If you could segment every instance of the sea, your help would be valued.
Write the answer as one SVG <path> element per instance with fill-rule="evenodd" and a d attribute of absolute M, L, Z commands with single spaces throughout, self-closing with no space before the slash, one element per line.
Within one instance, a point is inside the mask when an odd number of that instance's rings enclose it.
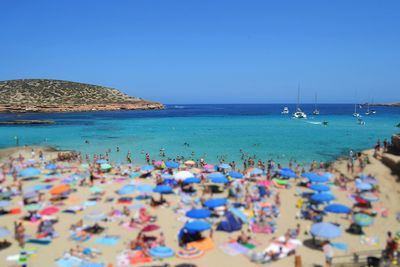
<path fill-rule="evenodd" d="M 290 161 L 308 165 L 312 160 L 329 162 L 348 154 L 350 150 L 358 151 L 373 147 L 377 140 L 390 139 L 392 134 L 400 132 L 396 125 L 400 123 L 400 108 L 379 106 L 374 108 L 376 114 L 365 116 L 366 106 L 358 110 L 362 116 L 362 124 L 353 116 L 354 104 L 319 104 L 320 115 L 312 116 L 314 104 L 307 104 L 300 106 L 308 115 L 308 119 L 295 119 L 290 115 L 281 115 L 284 106 L 288 106 L 291 113 L 296 109 L 295 105 L 271 104 L 176 104 L 167 106 L 164 110 L 98 112 L 45 114 L 0 114 L 0 121 L 9 120 L 53 120 L 56 124 L 48 125 L 0 125 L 0 149 L 17 145 L 46 145 L 65 150 L 75 150 L 85 154 L 104 154 L 109 151 L 110 162 L 126 163 L 126 155 L 130 150 L 134 164 L 145 164 L 145 153 L 149 153 L 151 159 L 162 159 L 160 151 L 165 154 L 164 159 L 172 159 L 178 156 L 193 159 L 204 158 L 207 162 L 216 163 L 222 158 L 227 162 L 234 161 L 241 164 L 243 157 L 254 157 L 263 161 L 271 159 L 279 163 L 286 164 Z M 325 120 L 328 124 L 322 125 Z"/>

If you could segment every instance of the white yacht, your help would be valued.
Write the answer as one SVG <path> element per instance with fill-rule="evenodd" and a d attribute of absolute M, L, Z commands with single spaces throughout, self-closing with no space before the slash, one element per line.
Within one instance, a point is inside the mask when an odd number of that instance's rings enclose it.
<path fill-rule="evenodd" d="M 289 110 L 288 107 L 284 107 L 283 111 L 280 113 L 285 115 L 289 114 Z"/>
<path fill-rule="evenodd" d="M 300 99 L 300 86 L 298 87 L 298 91 L 297 104 L 296 111 L 293 115 L 293 117 L 299 119 L 303 119 L 307 118 L 307 117 L 306 113 L 301 110 L 300 107 L 299 103 Z"/>

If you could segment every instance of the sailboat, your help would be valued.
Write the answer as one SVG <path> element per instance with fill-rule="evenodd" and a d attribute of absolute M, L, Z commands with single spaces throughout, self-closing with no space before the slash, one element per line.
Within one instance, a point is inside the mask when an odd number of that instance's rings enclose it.
<path fill-rule="evenodd" d="M 367 112 L 364 114 L 367 115 L 376 114 L 376 111 L 372 109 L 371 111 L 370 108 L 370 103 L 367 103 Z"/>
<path fill-rule="evenodd" d="M 299 105 L 300 97 L 300 86 L 298 86 L 298 95 L 297 100 L 296 111 L 293 115 L 294 118 L 303 119 L 307 118 L 307 117 L 306 113 L 301 110 Z"/>
<path fill-rule="evenodd" d="M 353 116 L 358 118 L 362 116 L 357 112 L 357 104 L 355 104 L 354 109 L 354 111 Z"/>
<path fill-rule="evenodd" d="M 283 111 L 280 113 L 285 115 L 289 114 L 289 110 L 288 107 L 284 107 Z"/>
<path fill-rule="evenodd" d="M 319 115 L 320 113 L 318 109 L 317 108 L 317 92 L 315 95 L 315 107 L 313 113 L 313 115 Z"/>

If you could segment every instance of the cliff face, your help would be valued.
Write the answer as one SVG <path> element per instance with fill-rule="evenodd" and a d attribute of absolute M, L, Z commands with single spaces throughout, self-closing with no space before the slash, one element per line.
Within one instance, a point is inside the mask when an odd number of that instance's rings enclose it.
<path fill-rule="evenodd" d="M 52 80 L 33 79 L 29 80 L 13 80 L 0 82 L 0 112 L 74 112 L 97 111 L 131 110 L 144 109 L 161 109 L 165 107 L 161 103 L 143 100 L 143 99 L 129 96 L 115 89 L 87 84 L 66 81 Z"/>

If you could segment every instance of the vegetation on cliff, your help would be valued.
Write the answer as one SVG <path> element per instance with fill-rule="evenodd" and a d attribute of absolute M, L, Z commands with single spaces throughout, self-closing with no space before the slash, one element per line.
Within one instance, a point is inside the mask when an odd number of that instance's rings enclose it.
<path fill-rule="evenodd" d="M 163 108 L 162 104 L 155 102 L 147 101 L 140 98 L 130 96 L 123 93 L 116 89 L 74 82 L 57 80 L 37 79 L 25 79 L 23 80 L 18 80 L 0 81 L 0 111 L 5 112 L 57 112 L 80 111 L 109 110 L 134 109 L 156 109 Z"/>

